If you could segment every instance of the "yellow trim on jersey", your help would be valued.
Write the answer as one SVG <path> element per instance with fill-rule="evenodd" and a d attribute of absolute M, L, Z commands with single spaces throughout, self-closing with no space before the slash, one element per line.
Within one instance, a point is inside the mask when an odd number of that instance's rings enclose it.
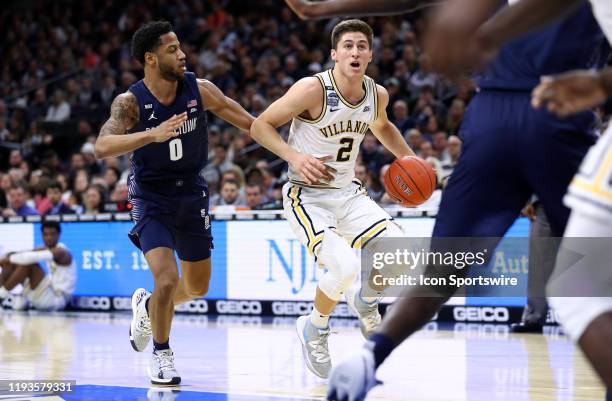
<path fill-rule="evenodd" d="M 579 174 L 575 176 L 571 184 L 571 185 L 583 190 L 590 192 L 603 198 L 608 200 L 612 200 L 612 192 L 604 190 L 604 180 L 612 178 L 605 175 L 612 170 L 612 148 L 609 148 L 603 162 L 599 167 L 593 180 L 587 180 Z"/>
<path fill-rule="evenodd" d="M 301 121 L 309 123 L 316 123 L 322 120 L 325 115 L 327 110 L 327 106 L 326 102 L 327 98 L 326 93 L 326 88 L 325 84 L 323 80 L 319 75 L 314 75 L 318 78 L 323 90 L 323 102 L 322 109 L 319 116 L 317 118 L 313 119 L 308 119 L 303 117 L 297 116 L 295 118 Z"/>
<path fill-rule="evenodd" d="M 380 222 L 380 223 L 376 225 L 356 239 L 355 245 L 353 246 L 357 249 L 361 249 L 363 245 L 364 241 L 362 240 L 367 239 L 368 239 L 376 236 L 386 229 L 387 224 L 387 220 L 385 220 Z"/>
<path fill-rule="evenodd" d="M 375 114 L 373 122 L 374 120 L 375 122 L 378 118 L 378 101 L 377 86 L 376 82 L 372 79 L 370 78 L 371 81 L 373 86 L 374 102 Z"/>
<path fill-rule="evenodd" d="M 365 83 L 364 87 L 365 85 L 366 92 L 363 98 L 360 102 L 360 103 L 355 105 L 351 104 L 348 100 L 345 99 L 335 82 L 335 80 L 333 76 L 333 70 L 331 69 L 327 71 L 330 77 L 332 85 L 339 97 L 342 102 L 349 107 L 355 109 L 359 107 L 364 104 L 365 100 L 368 98 L 367 83 Z M 365 77 L 364 75 L 364 79 L 365 81 Z"/>
<path fill-rule="evenodd" d="M 323 238 L 323 233 L 316 234 L 314 229 L 306 215 L 304 208 L 300 205 L 300 201 L 298 198 L 299 186 L 293 186 L 289 194 L 290 199 L 292 200 L 291 205 L 292 209 L 296 214 L 301 225 L 303 227 L 307 237 L 308 241 L 307 247 L 311 255 L 314 255 L 314 250 L 315 246 L 321 242 Z"/>

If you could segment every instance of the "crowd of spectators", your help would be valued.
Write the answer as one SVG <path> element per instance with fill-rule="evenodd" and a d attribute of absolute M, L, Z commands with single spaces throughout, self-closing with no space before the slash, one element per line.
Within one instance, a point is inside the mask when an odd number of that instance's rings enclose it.
<path fill-rule="evenodd" d="M 3 216 L 70 213 L 95 214 L 105 211 L 124 210 L 127 198 L 128 158 L 122 157 L 99 161 L 94 158 L 93 145 L 99 128 L 106 118 L 113 98 L 143 76 L 140 65 L 130 57 L 129 37 L 143 22 L 166 18 L 172 23 L 187 56 L 188 68 L 198 76 L 210 80 L 254 115 L 259 114 L 297 80 L 331 67 L 329 34 L 336 21 L 303 22 L 293 15 L 282 0 L 267 0 L 255 2 L 211 0 L 146 0 L 131 2 L 111 0 L 54 1 L 33 0 L 28 2 L 10 1 L 0 12 L 0 102 L 0 210 Z M 427 58 L 422 53 L 419 45 L 424 19 L 418 15 L 367 19 L 375 31 L 374 58 L 367 73 L 390 92 L 388 115 L 415 151 L 435 167 L 441 186 L 452 171 L 461 151 L 461 142 L 456 134 L 473 87 L 468 83 L 454 86 L 430 72 Z M 212 206 L 232 205 L 241 208 L 279 208 L 286 164 L 258 145 L 248 135 L 209 115 L 210 164 L 201 172 L 210 184 Z M 381 176 L 393 158 L 369 132 L 364 139 L 356 170 L 357 177 L 365 183 L 372 198 L 383 203 L 391 201 L 385 196 Z"/>

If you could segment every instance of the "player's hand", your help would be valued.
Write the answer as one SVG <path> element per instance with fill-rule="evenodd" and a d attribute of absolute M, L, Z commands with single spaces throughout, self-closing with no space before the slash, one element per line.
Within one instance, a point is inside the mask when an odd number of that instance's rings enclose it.
<path fill-rule="evenodd" d="M 153 142 L 163 142 L 174 137 L 178 136 L 178 129 L 187 119 L 187 113 L 183 111 L 183 113 L 176 115 L 165 121 L 155 128 L 151 130 L 150 134 Z"/>
<path fill-rule="evenodd" d="M 585 71 L 575 71 L 551 77 L 542 77 L 540 84 L 532 91 L 532 107 L 537 108 L 545 106 L 549 111 L 559 116 L 563 117 L 583 111 L 587 110 L 604 103 L 607 97 L 601 81 L 597 72 Z"/>
<path fill-rule="evenodd" d="M 363 348 L 358 352 L 352 355 L 333 368 L 330 374 L 327 393 L 327 400 L 332 401 L 363 401 L 370 390 L 381 382 L 376 379 L 375 375 L 374 358 L 371 350 Z"/>
<path fill-rule="evenodd" d="M 333 180 L 333 174 L 337 171 L 329 166 L 325 165 L 325 162 L 331 160 L 333 156 L 328 156 L 317 158 L 313 156 L 301 153 L 296 153 L 292 160 L 288 160 L 294 170 L 298 172 L 307 184 L 319 184 L 323 181 L 329 181 Z"/>
<path fill-rule="evenodd" d="M 530 202 L 528 203 L 527 203 L 525 207 L 522 209 L 521 214 L 522 215 L 528 218 L 532 222 L 536 220 L 536 214 L 534 206 L 534 204 Z"/>

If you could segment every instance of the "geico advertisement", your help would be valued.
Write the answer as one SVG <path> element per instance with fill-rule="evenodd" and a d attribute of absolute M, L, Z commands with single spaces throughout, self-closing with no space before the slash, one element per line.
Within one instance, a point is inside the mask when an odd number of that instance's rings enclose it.
<path fill-rule="evenodd" d="M 325 271 L 318 267 L 313 257 L 299 241 L 286 221 L 229 221 L 227 226 L 227 296 L 231 299 L 294 300 L 313 300 L 318 280 Z M 410 236 L 431 236 L 434 220 L 429 218 L 396 219 Z"/>

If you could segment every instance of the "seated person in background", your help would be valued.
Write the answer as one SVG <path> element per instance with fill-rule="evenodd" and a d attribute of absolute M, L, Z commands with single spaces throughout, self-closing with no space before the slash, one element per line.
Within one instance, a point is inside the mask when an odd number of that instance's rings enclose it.
<path fill-rule="evenodd" d="M 246 207 L 246 201 L 240 196 L 240 192 L 239 183 L 232 179 L 227 179 L 222 184 L 220 193 L 211 197 L 210 202 L 210 206 L 227 206 Z"/>
<path fill-rule="evenodd" d="M 46 191 L 46 195 L 49 200 L 51 204 L 51 208 L 47 210 L 46 215 L 74 214 L 76 212 L 62 200 L 62 188 L 59 182 L 55 181 L 51 181 L 48 186 Z"/>
<path fill-rule="evenodd" d="M 8 203 L 9 207 L 3 210 L 3 217 L 23 216 L 38 215 L 37 210 L 30 206 L 26 204 L 26 190 L 24 185 L 20 184 L 13 184 L 8 191 Z"/>
<path fill-rule="evenodd" d="M 13 298 L 13 309 L 25 309 L 29 305 L 40 310 L 59 310 L 64 309 L 71 297 L 76 285 L 76 266 L 68 249 L 65 245 L 59 242 L 61 228 L 58 222 L 45 221 L 41 226 L 44 246 L 30 251 L 19 252 L 6 254 L 0 261 L 1 270 L 0 277 L 0 298 L 7 298 L 11 290 L 19 284 L 24 284 L 23 297 L 20 302 L 16 302 L 17 298 Z M 41 265 L 45 261 L 48 267 L 46 274 Z"/>

